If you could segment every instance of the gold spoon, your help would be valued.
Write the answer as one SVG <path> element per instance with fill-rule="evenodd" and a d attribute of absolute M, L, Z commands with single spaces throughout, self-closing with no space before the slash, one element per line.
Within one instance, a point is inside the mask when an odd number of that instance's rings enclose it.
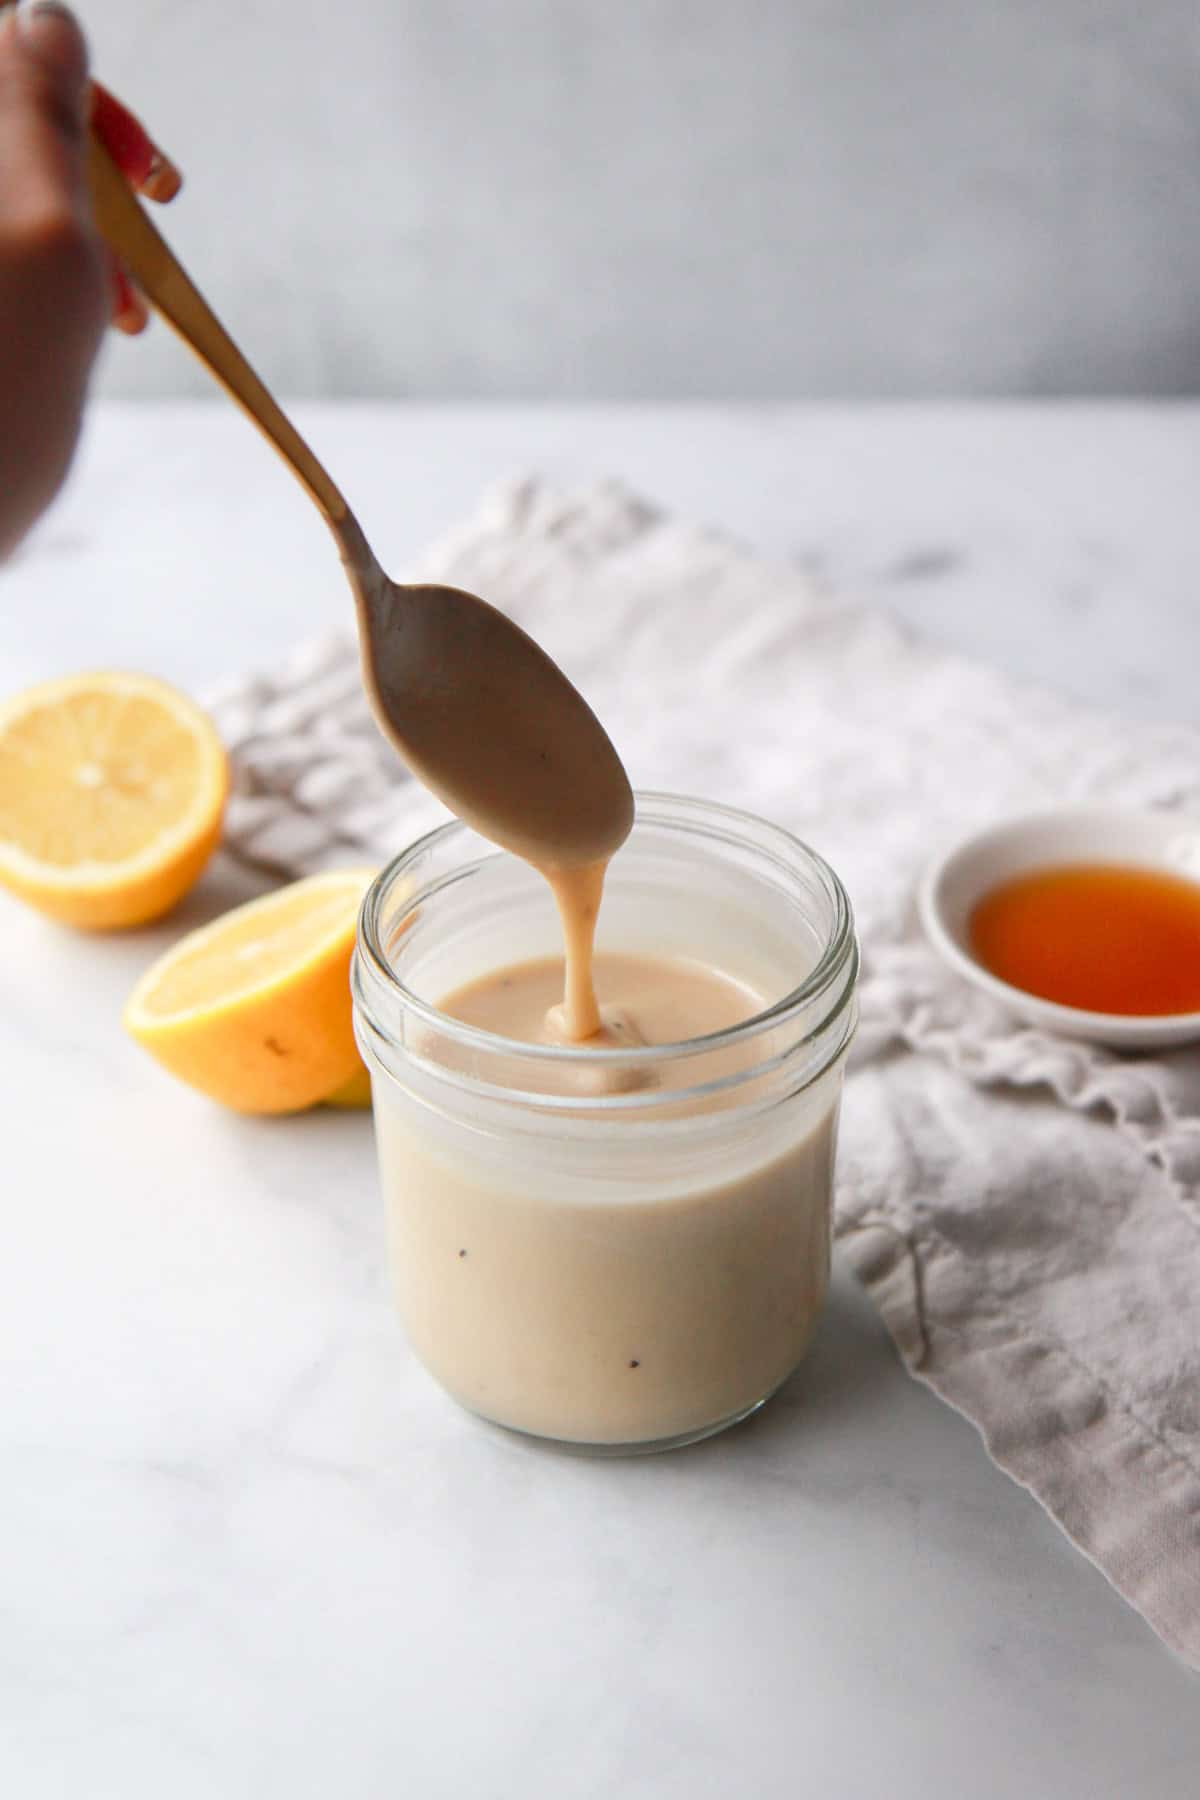
<path fill-rule="evenodd" d="M 631 829 L 633 804 L 628 778 L 605 731 L 587 704 L 549 657 L 506 616 L 476 596 L 442 585 L 397 585 L 385 575 L 341 492 L 238 349 L 141 207 L 101 144 L 89 140 L 89 182 L 96 224 L 150 301 L 263 433 L 311 497 L 334 536 L 356 603 L 364 683 L 376 720 L 415 775 L 460 817 L 489 838 L 545 870 L 574 868 L 608 859 Z"/>

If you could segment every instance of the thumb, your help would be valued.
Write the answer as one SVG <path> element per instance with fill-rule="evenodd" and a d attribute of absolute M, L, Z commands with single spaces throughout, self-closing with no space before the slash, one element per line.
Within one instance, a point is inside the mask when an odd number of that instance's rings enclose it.
<path fill-rule="evenodd" d="M 86 212 L 83 154 L 89 57 L 84 35 L 71 12 L 56 0 L 26 0 L 0 14 L 0 213 L 11 222 L 22 216 L 32 223 Z"/>

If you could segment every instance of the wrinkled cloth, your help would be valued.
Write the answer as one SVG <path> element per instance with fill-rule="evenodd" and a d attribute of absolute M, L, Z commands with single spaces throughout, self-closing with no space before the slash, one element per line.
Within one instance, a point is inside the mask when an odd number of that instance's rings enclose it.
<path fill-rule="evenodd" d="M 1200 811 L 1200 731 L 1126 724 L 915 641 L 890 619 L 819 590 L 805 574 L 767 564 L 723 537 L 664 516 L 614 484 L 566 494 L 529 479 L 498 489 L 476 517 L 405 574 L 476 590 L 511 613 L 564 667 L 604 720 L 637 786 L 694 793 L 754 810 L 800 834 L 834 863 L 851 893 L 863 942 L 862 1021 L 847 1088 L 839 1160 L 836 1235 L 913 1373 L 976 1424 L 994 1460 L 1034 1493 L 1067 1533 L 1178 1653 L 1200 1668 L 1200 1051 L 1124 1058 L 1030 1028 L 941 968 L 923 942 L 913 910 L 917 875 L 939 847 L 1006 814 L 1082 800 Z M 383 859 L 446 814 L 401 768 L 367 716 L 353 642 L 341 636 L 301 650 L 281 669 L 234 681 L 210 698 L 236 766 L 227 843 L 248 862 L 291 875 L 367 855 Z"/>

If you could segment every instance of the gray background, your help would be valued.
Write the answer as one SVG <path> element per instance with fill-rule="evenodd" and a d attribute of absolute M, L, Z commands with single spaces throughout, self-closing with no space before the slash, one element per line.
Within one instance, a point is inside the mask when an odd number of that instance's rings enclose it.
<path fill-rule="evenodd" d="M 203 5 L 173 0 L 110 0 L 84 9 L 101 73 L 137 106 L 187 167 L 190 187 L 169 218 L 170 238 L 266 376 L 291 395 L 619 398 L 1195 393 L 1200 390 L 1200 6 L 1188 0 L 618 0 L 354 0 Z M 205 392 L 204 380 L 164 332 L 109 353 L 102 384 L 112 394 Z"/>

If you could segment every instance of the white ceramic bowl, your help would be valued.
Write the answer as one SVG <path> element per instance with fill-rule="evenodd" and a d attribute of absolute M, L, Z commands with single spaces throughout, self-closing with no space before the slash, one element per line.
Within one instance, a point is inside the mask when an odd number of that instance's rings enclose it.
<path fill-rule="evenodd" d="M 1152 1016 L 1130 1016 L 1086 1011 L 1033 996 L 994 976 L 977 961 L 969 947 L 968 924 L 972 909 L 984 893 L 1002 881 L 1038 867 L 1078 863 L 1136 866 L 1200 881 L 1200 823 L 1162 812 L 1127 812 L 1105 808 L 1079 808 L 1035 814 L 1003 822 L 959 845 L 929 868 L 919 890 L 919 915 L 933 947 L 953 969 L 1030 1021 L 1064 1035 L 1128 1049 L 1176 1045 L 1200 1039 L 1200 1012 Z"/>

